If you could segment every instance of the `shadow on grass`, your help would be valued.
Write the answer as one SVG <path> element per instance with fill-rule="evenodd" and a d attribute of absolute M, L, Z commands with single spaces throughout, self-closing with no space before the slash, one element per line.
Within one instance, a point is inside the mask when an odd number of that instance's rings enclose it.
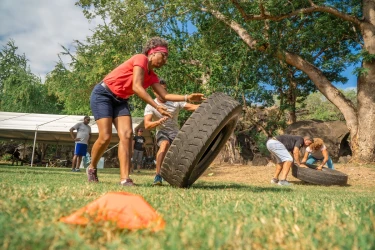
<path fill-rule="evenodd" d="M 50 171 L 52 170 L 47 171 L 46 169 L 26 168 L 17 168 L 12 169 L 8 168 L 0 168 L 0 173 L 4 175 L 15 175 L 13 176 L 28 174 L 26 175 L 37 176 L 46 176 L 50 175 L 59 176 L 66 176 L 64 177 L 65 179 L 67 175 L 74 176 L 86 176 L 86 172 L 73 172 L 72 173 L 70 169 L 64 169 L 60 171 Z"/>
<path fill-rule="evenodd" d="M 229 189 L 233 189 L 252 192 L 289 192 L 294 191 L 290 188 L 286 187 L 269 187 L 251 186 L 247 185 L 230 183 L 226 184 L 220 184 L 212 185 L 212 183 L 202 183 L 194 184 L 189 188 L 192 189 L 208 190 Z"/>
<path fill-rule="evenodd" d="M 51 167 L 40 167 L 20 166 L 0 166 L 0 172 L 14 173 L 18 173 L 26 171 L 30 172 L 48 172 L 52 174 L 53 173 L 75 173 L 73 172 L 72 172 L 70 167 L 53 168 Z M 105 169 L 103 172 L 103 169 L 99 169 L 99 173 L 100 175 L 104 174 L 119 174 L 119 169 Z M 86 174 L 86 169 L 80 169 L 80 172 L 74 172 L 77 174 L 83 173 Z"/>
<path fill-rule="evenodd" d="M 294 184 L 295 185 L 307 186 L 311 186 L 328 187 L 348 187 L 353 186 L 349 184 L 341 185 L 326 185 L 310 183 L 303 181 L 289 181 L 289 182 Z"/>

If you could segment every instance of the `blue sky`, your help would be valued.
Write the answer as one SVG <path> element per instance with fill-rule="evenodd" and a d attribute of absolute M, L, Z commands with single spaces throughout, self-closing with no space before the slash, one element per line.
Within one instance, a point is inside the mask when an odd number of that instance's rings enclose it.
<path fill-rule="evenodd" d="M 335 86 L 341 89 L 352 88 L 356 88 L 357 86 L 357 77 L 354 75 L 353 74 L 354 69 L 359 66 L 359 64 L 355 66 L 351 66 L 347 68 L 343 75 L 348 78 L 348 80 L 346 84 L 336 84 Z"/>
<path fill-rule="evenodd" d="M 47 73 L 53 69 L 58 59 L 58 55 L 62 50 L 61 45 L 70 48 L 73 44 L 73 40 L 78 40 L 82 41 L 88 36 L 92 34 L 92 29 L 102 21 L 100 20 L 93 20 L 90 24 L 84 16 L 81 9 L 75 5 L 76 0 L 0 0 L 0 46 L 1 48 L 8 42 L 10 38 L 14 39 L 17 46 L 19 54 L 24 53 L 29 60 L 29 64 L 32 72 L 44 79 Z M 353 67 L 349 67 L 346 71 L 344 75 L 349 79 L 347 84 L 336 86 L 343 89 L 356 87 L 356 77 L 352 75 Z"/>

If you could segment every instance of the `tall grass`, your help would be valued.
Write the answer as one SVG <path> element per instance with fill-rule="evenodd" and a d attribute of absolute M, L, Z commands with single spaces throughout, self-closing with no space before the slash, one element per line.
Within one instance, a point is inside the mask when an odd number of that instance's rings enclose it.
<path fill-rule="evenodd" d="M 198 181 L 189 189 L 178 189 L 165 185 L 161 187 L 152 187 L 153 173 L 145 171 L 131 176 L 139 186 L 126 188 L 118 185 L 119 178 L 118 169 L 107 169 L 99 171 L 100 184 L 87 184 L 85 173 L 73 173 L 66 169 L 18 167 L 2 166 L 0 170 L 0 248 L 5 249 L 182 249 L 375 249 L 375 187 L 366 189 L 353 187 L 325 187 L 310 185 L 295 185 L 291 187 L 279 187 L 266 183 L 260 186 Z M 133 232 L 115 229 L 112 225 L 104 223 L 100 225 L 90 224 L 86 227 L 72 226 L 58 222 L 59 218 L 73 212 L 109 191 L 126 191 L 141 195 L 166 219 L 166 227 L 164 231 L 156 233 L 145 230 Z"/>

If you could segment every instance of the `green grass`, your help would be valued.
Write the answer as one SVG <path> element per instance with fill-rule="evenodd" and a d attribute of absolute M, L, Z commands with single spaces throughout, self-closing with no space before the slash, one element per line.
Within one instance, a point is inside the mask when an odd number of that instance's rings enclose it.
<path fill-rule="evenodd" d="M 87 184 L 85 173 L 71 173 L 69 169 L 55 168 L 40 168 L 0 166 L 0 249 L 7 249 L 231 249 L 375 249 L 375 187 L 325 187 L 310 185 L 295 185 L 291 187 L 279 187 L 266 183 L 260 186 L 198 181 L 189 189 L 178 189 L 165 185 L 161 187 L 151 187 L 153 175 L 151 171 L 131 176 L 139 186 L 125 188 L 118 185 L 119 177 L 119 169 L 106 169 L 99 172 L 100 184 Z M 164 231 L 153 233 L 147 230 L 132 232 L 125 230 L 118 230 L 107 224 L 99 226 L 92 224 L 85 227 L 67 225 L 58 221 L 60 217 L 68 215 L 107 192 L 123 190 L 142 195 L 166 220 L 166 227 Z"/>

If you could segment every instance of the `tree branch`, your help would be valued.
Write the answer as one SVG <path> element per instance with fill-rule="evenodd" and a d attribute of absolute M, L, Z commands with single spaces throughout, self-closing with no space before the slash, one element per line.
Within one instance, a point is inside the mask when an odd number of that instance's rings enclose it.
<path fill-rule="evenodd" d="M 274 56 L 280 60 L 285 61 L 288 65 L 292 66 L 305 73 L 311 80 L 323 95 L 329 100 L 341 111 L 345 118 L 349 130 L 356 130 L 358 126 L 358 121 L 356 115 L 357 111 L 352 102 L 345 97 L 324 75 L 322 71 L 309 62 L 305 60 L 298 55 L 285 51 L 278 51 Z M 218 10 L 202 8 L 201 10 L 212 14 L 213 16 L 227 25 L 238 34 L 241 39 L 252 49 L 260 51 L 264 51 L 267 49 L 262 46 L 257 46 L 257 42 L 240 24 L 224 15 Z"/>
<path fill-rule="evenodd" d="M 358 26 L 361 26 L 361 21 L 354 16 L 343 13 L 336 9 L 332 7 L 324 6 L 320 6 L 316 5 L 310 0 L 311 7 L 303 8 L 299 9 L 283 15 L 275 16 L 270 15 L 266 13 L 263 6 L 260 6 L 261 10 L 261 15 L 247 15 L 243 8 L 240 5 L 237 0 L 232 0 L 232 2 L 238 10 L 245 21 L 262 20 L 269 20 L 278 21 L 302 14 L 308 14 L 316 12 L 322 12 L 331 14 L 339 18 L 352 23 Z"/>

